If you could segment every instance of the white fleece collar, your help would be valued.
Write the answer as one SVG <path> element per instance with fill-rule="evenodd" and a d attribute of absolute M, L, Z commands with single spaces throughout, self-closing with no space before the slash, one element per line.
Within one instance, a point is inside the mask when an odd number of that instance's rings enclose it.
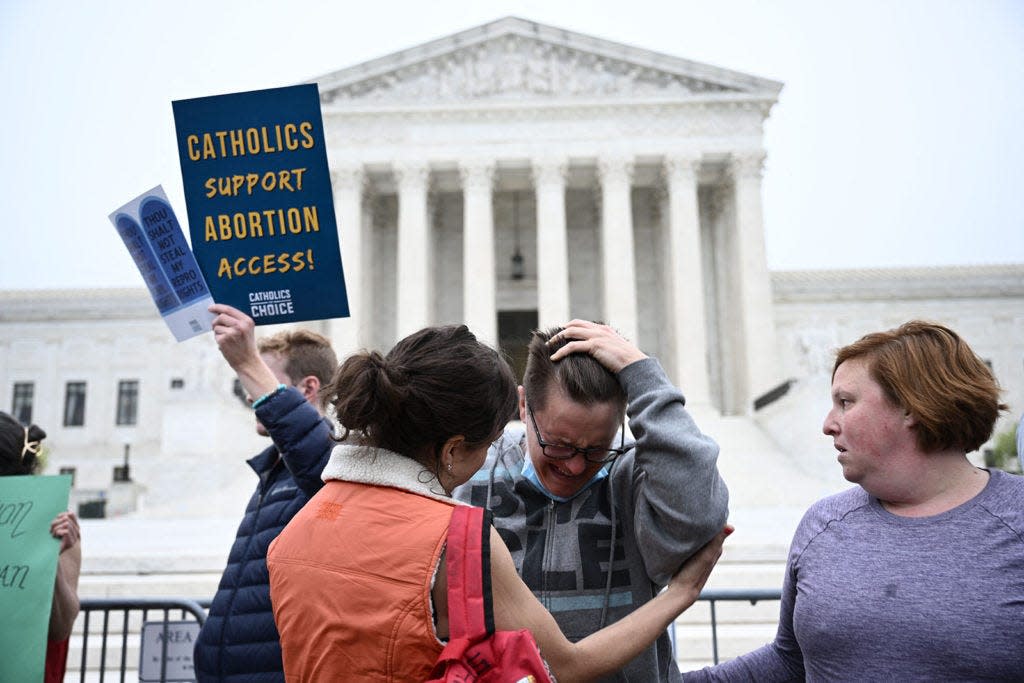
<path fill-rule="evenodd" d="M 412 459 L 384 449 L 355 445 L 341 444 L 334 447 L 329 460 L 321 475 L 322 481 L 338 480 L 396 488 L 450 503 L 459 503 L 446 493 L 434 474 Z"/>

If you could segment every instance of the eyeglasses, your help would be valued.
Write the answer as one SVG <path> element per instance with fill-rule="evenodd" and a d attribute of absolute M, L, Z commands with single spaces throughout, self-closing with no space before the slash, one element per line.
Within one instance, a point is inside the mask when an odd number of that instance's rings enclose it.
<path fill-rule="evenodd" d="M 527 410 L 532 423 L 537 441 L 545 457 L 555 460 L 569 460 L 578 454 L 582 455 L 587 462 L 597 464 L 604 464 L 631 450 L 632 446 L 626 448 L 624 440 L 625 436 L 624 421 L 621 431 L 621 440 L 619 448 L 580 448 L 568 445 L 559 445 L 548 443 L 543 440 L 532 408 L 528 405 Z"/>

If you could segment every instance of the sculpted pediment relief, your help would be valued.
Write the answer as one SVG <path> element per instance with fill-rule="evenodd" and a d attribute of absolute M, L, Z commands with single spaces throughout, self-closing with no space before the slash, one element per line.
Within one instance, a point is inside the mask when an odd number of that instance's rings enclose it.
<path fill-rule="evenodd" d="M 714 79 L 699 71 L 714 72 L 714 68 L 563 31 L 556 35 L 572 35 L 577 39 L 560 41 L 541 35 L 555 30 L 512 17 L 477 29 L 477 41 L 466 41 L 467 32 L 321 78 L 321 96 L 324 102 L 399 104 L 477 102 L 534 99 L 632 99 L 657 96 L 681 97 L 720 93 L 777 94 L 776 83 L 721 70 L 716 70 L 739 79 Z M 658 66 L 661 61 L 677 68 Z M 497 29 L 505 29 L 504 34 L 495 35 Z"/>

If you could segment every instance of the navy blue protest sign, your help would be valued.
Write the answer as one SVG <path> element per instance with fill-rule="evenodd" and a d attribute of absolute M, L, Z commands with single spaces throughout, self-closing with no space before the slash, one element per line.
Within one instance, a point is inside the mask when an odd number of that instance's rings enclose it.
<path fill-rule="evenodd" d="M 192 249 L 214 299 L 249 313 L 258 325 L 349 316 L 317 86 L 312 84 L 175 101 L 173 107 Z"/>

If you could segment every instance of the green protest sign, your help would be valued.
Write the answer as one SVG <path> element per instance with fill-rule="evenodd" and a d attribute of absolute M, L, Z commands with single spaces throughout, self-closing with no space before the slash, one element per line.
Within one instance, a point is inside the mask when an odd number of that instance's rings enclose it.
<path fill-rule="evenodd" d="M 0 476 L 0 616 L 0 681 L 42 681 L 49 622 L 60 542 L 49 533 L 50 524 L 57 514 L 67 509 L 71 480 L 69 475 L 55 476 Z"/>

